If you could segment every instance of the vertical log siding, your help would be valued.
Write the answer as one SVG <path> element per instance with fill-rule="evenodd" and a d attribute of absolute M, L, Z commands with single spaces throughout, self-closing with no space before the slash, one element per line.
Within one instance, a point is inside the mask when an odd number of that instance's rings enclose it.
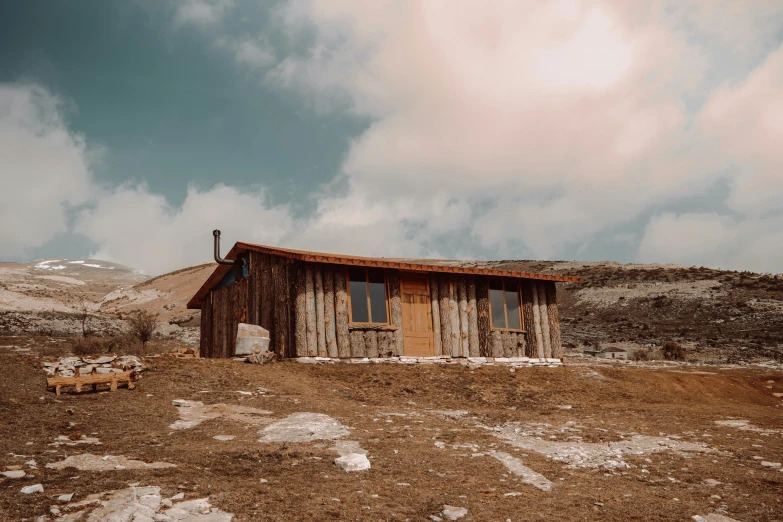
<path fill-rule="evenodd" d="M 270 331 L 270 347 L 280 358 L 301 356 L 356 357 L 384 357 L 404 355 L 400 274 L 397 270 L 386 269 L 390 328 L 349 327 L 349 320 L 345 266 L 309 263 L 267 254 L 250 252 L 249 278 L 236 280 L 233 284 L 214 288 L 207 296 L 201 310 L 200 354 L 204 357 L 233 357 L 238 322 L 258 324 Z M 490 325 L 489 292 L 489 276 L 431 273 L 429 277 L 434 349 L 436 354 L 457 357 L 511 357 L 522 356 L 563 358 L 555 282 L 549 281 L 521 280 L 522 330 L 492 329 Z"/>

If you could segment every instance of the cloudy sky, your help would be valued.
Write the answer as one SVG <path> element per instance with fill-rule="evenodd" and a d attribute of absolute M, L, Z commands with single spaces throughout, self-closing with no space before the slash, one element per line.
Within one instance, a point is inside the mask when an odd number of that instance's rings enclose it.
<path fill-rule="evenodd" d="M 238 240 L 314 250 L 368 255 L 498 259 L 561 259 L 669 262 L 783 273 L 783 3 L 778 0 L 520 1 L 252 0 L 77 0 L 66 2 L 27 0 L 0 3 L 0 260 L 26 260 L 46 257 L 95 258 L 123 263 L 154 274 L 209 260 L 212 228 L 222 228 L 226 244 Z"/>

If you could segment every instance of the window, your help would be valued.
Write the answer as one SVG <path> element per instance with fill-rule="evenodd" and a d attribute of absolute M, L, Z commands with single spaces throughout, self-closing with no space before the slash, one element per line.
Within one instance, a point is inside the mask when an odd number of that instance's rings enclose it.
<path fill-rule="evenodd" d="M 389 322 L 388 318 L 387 295 L 384 271 L 380 269 L 356 268 L 348 269 L 350 313 L 350 323 L 376 323 L 385 324 Z"/>
<path fill-rule="evenodd" d="M 517 280 L 498 279 L 490 279 L 489 289 L 491 324 L 492 328 L 499 329 L 514 329 L 518 330 L 522 329 L 519 284 Z"/>

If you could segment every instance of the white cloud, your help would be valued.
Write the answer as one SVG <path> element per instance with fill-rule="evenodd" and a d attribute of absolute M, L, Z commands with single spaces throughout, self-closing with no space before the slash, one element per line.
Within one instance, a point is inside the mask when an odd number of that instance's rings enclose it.
<path fill-rule="evenodd" d="M 292 223 L 287 207 L 271 205 L 263 190 L 245 192 L 221 184 L 204 191 L 190 186 L 182 206 L 174 207 L 163 196 L 149 192 L 146 186 L 136 186 L 122 186 L 102 195 L 92 208 L 82 211 L 75 227 L 76 232 L 84 234 L 99 245 L 99 249 L 91 254 L 92 258 L 124 263 L 154 274 L 172 270 L 211 259 L 212 229 L 219 228 L 225 232 L 222 241 L 224 255 L 235 241 L 257 242 L 264 244 L 280 244 Z"/>
<path fill-rule="evenodd" d="M 247 36 L 240 38 L 220 38 L 217 44 L 228 49 L 233 53 L 237 64 L 248 67 L 251 69 L 263 69 L 275 63 L 276 61 L 273 48 L 269 44 L 264 36 L 252 37 Z"/>
<path fill-rule="evenodd" d="M 218 22 L 224 15 L 234 4 L 233 0 L 178 0 L 174 19 L 175 25 L 180 26 L 191 24 L 196 25 L 209 25 Z"/>
<path fill-rule="evenodd" d="M 0 84 L 0 224 L 0 256 L 8 258 L 22 256 L 26 249 L 42 245 L 59 233 L 67 230 L 67 211 L 69 207 L 79 205 L 88 200 L 92 178 L 84 137 L 70 131 L 63 115 L 61 100 L 43 87 L 29 84 Z"/>
<path fill-rule="evenodd" d="M 620 1 L 500 2 L 449 1 L 364 3 L 313 0 L 289 2 L 278 18 L 291 36 L 314 30 L 317 37 L 307 53 L 285 57 L 265 78 L 281 88 L 298 90 L 319 109 L 341 110 L 349 98 L 352 112 L 372 117 L 374 123 L 354 141 L 342 169 L 350 190 L 342 204 L 332 201 L 319 216 L 333 220 L 354 220 L 357 207 L 394 214 L 398 224 L 384 232 L 391 237 L 408 237 L 424 246 L 444 231 L 438 201 L 452 201 L 449 230 L 461 229 L 486 249 L 515 257 L 526 251 L 538 257 L 563 256 L 588 244 L 610 227 L 629 222 L 683 198 L 696 197 L 726 175 L 726 166 L 732 166 L 730 209 L 744 214 L 767 210 L 779 200 L 779 172 L 767 167 L 778 163 L 778 150 L 768 144 L 780 133 L 780 75 L 774 54 L 748 77 L 748 63 L 761 61 L 780 24 L 783 9 L 768 2 L 717 6 L 703 1 L 634 4 Z M 707 102 L 702 116 L 687 107 L 694 98 Z M 716 80 L 745 86 L 714 92 Z M 653 251 L 650 246 L 640 251 L 642 257 Z"/>
<path fill-rule="evenodd" d="M 691 265 L 702 265 L 725 268 L 775 273 L 780 273 L 780 261 L 783 257 L 783 216 L 743 219 L 739 220 L 713 213 L 689 213 L 678 215 L 667 213 L 654 218 L 649 222 L 639 249 L 642 258 L 650 262 L 673 262 Z"/>

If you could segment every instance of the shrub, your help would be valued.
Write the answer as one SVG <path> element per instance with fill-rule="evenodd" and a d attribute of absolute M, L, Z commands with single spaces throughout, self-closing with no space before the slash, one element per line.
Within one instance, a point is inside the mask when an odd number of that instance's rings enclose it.
<path fill-rule="evenodd" d="M 71 344 L 71 351 L 76 355 L 81 356 L 85 356 L 108 353 L 115 353 L 119 351 L 123 344 L 123 339 L 115 336 L 103 337 L 90 336 L 78 338 Z"/>
<path fill-rule="evenodd" d="M 146 344 L 152 337 L 157 327 L 157 314 L 148 311 L 140 310 L 136 310 L 127 319 L 130 329 L 130 333 L 141 342 L 143 349 L 146 348 Z"/>
<path fill-rule="evenodd" d="M 685 360 L 685 349 L 678 343 L 673 341 L 669 341 L 664 343 L 661 349 L 664 359 L 669 360 Z"/>
<path fill-rule="evenodd" d="M 634 361 L 648 361 L 649 359 L 649 353 L 647 350 L 643 349 L 639 349 L 634 352 L 630 358 Z"/>

